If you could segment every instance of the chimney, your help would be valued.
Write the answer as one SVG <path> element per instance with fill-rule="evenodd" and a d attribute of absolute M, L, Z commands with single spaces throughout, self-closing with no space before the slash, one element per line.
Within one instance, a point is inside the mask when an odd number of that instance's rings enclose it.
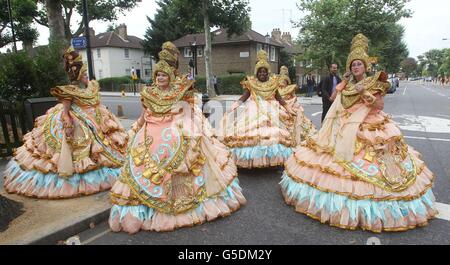
<path fill-rule="evenodd" d="M 125 40 L 127 40 L 127 26 L 124 24 L 122 24 L 118 26 L 115 31 L 119 36 Z"/>
<path fill-rule="evenodd" d="M 292 38 L 290 32 L 284 32 L 282 36 L 282 41 L 287 44 L 292 45 Z"/>
<path fill-rule="evenodd" d="M 91 26 L 89 29 L 89 35 L 91 39 L 95 38 L 95 31 Z"/>
<path fill-rule="evenodd" d="M 272 39 L 274 39 L 276 41 L 280 42 L 282 41 L 281 36 L 281 30 L 279 28 L 275 28 L 275 30 L 274 28 L 271 35 Z"/>

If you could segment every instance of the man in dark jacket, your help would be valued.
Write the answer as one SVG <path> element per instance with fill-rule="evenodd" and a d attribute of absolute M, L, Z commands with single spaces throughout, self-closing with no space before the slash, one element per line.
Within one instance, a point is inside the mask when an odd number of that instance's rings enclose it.
<path fill-rule="evenodd" d="M 330 70 L 330 74 L 323 78 L 322 79 L 320 88 L 322 92 L 322 98 L 323 106 L 322 119 L 321 117 L 322 123 L 327 113 L 333 102 L 333 100 L 331 96 L 336 89 L 336 86 L 341 82 L 341 78 L 338 75 L 338 66 L 336 63 L 332 63 L 329 69 Z"/>

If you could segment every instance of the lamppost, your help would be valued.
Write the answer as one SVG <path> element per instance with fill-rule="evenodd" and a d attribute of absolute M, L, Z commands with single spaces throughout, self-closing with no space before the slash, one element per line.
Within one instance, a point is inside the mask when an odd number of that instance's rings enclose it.
<path fill-rule="evenodd" d="M 87 6 L 88 8 L 87 1 L 88 0 L 82 0 L 83 16 L 84 25 L 85 29 L 86 45 L 86 50 L 88 66 L 88 71 L 90 80 L 91 80 L 95 79 L 93 71 L 92 56 L 90 41 L 90 37 L 89 20 Z"/>
<path fill-rule="evenodd" d="M 192 44 L 190 41 L 190 46 L 192 57 L 192 64 L 190 61 L 190 65 L 193 69 L 193 78 L 195 78 L 196 77 L 198 73 L 197 68 L 197 48 L 196 39 L 194 36 L 194 41 Z"/>
<path fill-rule="evenodd" d="M 16 54 L 17 52 L 16 39 L 15 34 L 15 30 L 13 21 L 11 5 L 10 0 L 7 0 L 8 9 L 9 15 L 11 26 L 12 35 L 13 39 L 13 49 Z"/>

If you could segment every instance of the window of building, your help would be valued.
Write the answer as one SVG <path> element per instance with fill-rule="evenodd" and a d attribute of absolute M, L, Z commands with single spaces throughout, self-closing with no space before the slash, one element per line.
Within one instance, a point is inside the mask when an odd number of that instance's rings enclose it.
<path fill-rule="evenodd" d="M 101 58 L 101 49 L 97 49 L 97 58 Z"/>
<path fill-rule="evenodd" d="M 144 69 L 144 75 L 147 76 L 151 76 L 151 69 Z"/>
<path fill-rule="evenodd" d="M 98 73 L 98 79 L 102 79 L 103 77 L 103 70 L 99 70 Z"/>
<path fill-rule="evenodd" d="M 275 61 L 276 59 L 276 48 L 272 46 L 271 45 L 270 59 L 271 61 Z"/>
<path fill-rule="evenodd" d="M 131 76 L 131 69 L 127 69 L 125 70 L 126 74 L 125 72 L 126 76 Z"/>
<path fill-rule="evenodd" d="M 125 58 L 130 58 L 129 55 L 129 49 L 127 48 L 124 49 L 124 54 Z"/>
<path fill-rule="evenodd" d="M 268 56 L 270 52 L 270 46 L 269 45 L 265 45 L 264 48 L 264 49 L 266 52 Z"/>
<path fill-rule="evenodd" d="M 192 52 L 190 48 L 189 47 L 185 47 L 184 50 L 184 57 L 188 57 L 186 58 L 192 57 Z"/>
<path fill-rule="evenodd" d="M 192 57 L 192 53 L 191 48 L 187 47 L 185 47 L 184 50 L 184 57 L 188 58 Z M 197 57 L 203 57 L 203 48 L 201 47 L 197 47 Z"/>
<path fill-rule="evenodd" d="M 257 45 L 256 51 L 257 49 L 257 53 L 258 52 L 263 49 L 262 45 L 263 44 L 259 43 Z"/>

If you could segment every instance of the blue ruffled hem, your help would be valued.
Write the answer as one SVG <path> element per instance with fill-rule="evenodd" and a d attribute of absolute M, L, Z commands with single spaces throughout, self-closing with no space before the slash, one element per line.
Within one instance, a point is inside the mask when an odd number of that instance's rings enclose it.
<path fill-rule="evenodd" d="M 14 180 L 7 185 L 20 185 L 31 181 L 32 185 L 37 188 L 48 188 L 53 187 L 57 188 L 62 188 L 64 184 L 69 184 L 73 187 L 79 186 L 81 181 L 88 185 L 99 185 L 103 183 L 107 183 L 111 184 L 111 179 L 116 180 L 120 174 L 120 168 L 109 168 L 105 167 L 87 172 L 82 174 L 75 174 L 67 179 L 61 177 L 55 173 L 49 173 L 45 174 L 41 172 L 34 170 L 27 171 L 23 170 L 17 162 L 12 159 L 8 164 L 4 175 L 8 177 L 14 177 Z"/>
<path fill-rule="evenodd" d="M 129 213 L 136 218 L 143 222 L 152 218 L 158 211 L 153 208 L 149 207 L 145 205 L 129 206 L 113 205 L 111 209 L 110 216 L 110 220 L 114 219 L 119 213 L 120 218 L 119 222 L 122 222 L 123 218 Z M 225 201 L 225 204 L 229 200 L 237 200 L 233 192 L 233 189 L 237 190 L 242 191 L 237 178 L 235 178 L 229 186 L 217 196 Z M 198 216 L 205 216 L 204 209 L 204 204 L 210 200 L 216 200 L 216 198 L 208 198 L 197 207 L 189 211 L 195 211 Z"/>
<path fill-rule="evenodd" d="M 276 144 L 271 146 L 258 146 L 248 147 L 236 148 L 232 148 L 231 151 L 236 155 L 237 159 L 250 160 L 257 159 L 265 157 L 271 158 L 276 157 L 282 157 L 286 159 L 292 154 L 292 148 L 285 146 L 281 144 Z"/>
<path fill-rule="evenodd" d="M 345 208 L 349 210 L 349 215 L 352 220 L 356 220 L 359 214 L 363 213 L 366 220 L 371 223 L 379 218 L 385 223 L 387 220 L 385 213 L 386 209 L 392 216 L 396 220 L 407 217 L 412 212 L 414 215 L 427 216 L 427 209 L 434 209 L 435 196 L 430 188 L 424 195 L 417 199 L 409 201 L 398 200 L 396 201 L 376 201 L 368 199 L 364 200 L 358 200 L 352 199 L 346 196 L 330 192 L 324 192 L 317 189 L 306 184 L 295 182 L 284 171 L 280 184 L 284 194 L 288 198 L 299 202 L 307 200 L 314 203 L 314 207 L 318 209 L 323 209 L 331 215 L 341 211 Z"/>

